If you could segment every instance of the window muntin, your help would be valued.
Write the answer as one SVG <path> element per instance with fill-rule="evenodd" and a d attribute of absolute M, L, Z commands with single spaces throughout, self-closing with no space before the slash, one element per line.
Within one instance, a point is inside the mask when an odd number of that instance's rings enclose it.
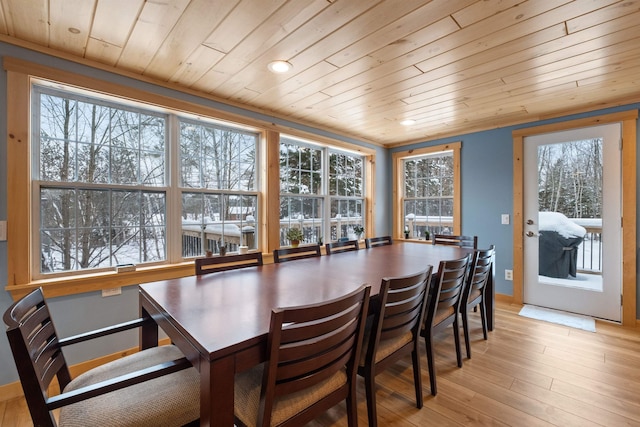
<path fill-rule="evenodd" d="M 219 252 L 220 245 L 226 245 L 229 251 L 236 251 L 241 244 L 257 249 L 256 217 L 258 208 L 257 157 L 259 134 L 213 123 L 187 119 L 73 92 L 35 85 L 33 93 L 34 127 L 34 180 L 39 196 L 35 201 L 39 230 L 34 239 L 35 248 L 40 248 L 39 260 L 34 260 L 34 276 L 109 269 L 119 264 L 162 263 L 201 255 L 206 251 Z M 169 180 L 171 145 L 176 146 L 176 178 Z M 169 123 L 177 123 L 176 141 L 172 142 Z M 177 212 L 175 224 L 169 223 L 170 211 Z M 182 249 L 171 250 L 172 240 Z"/>
<path fill-rule="evenodd" d="M 203 124 L 180 119 L 180 142 L 181 186 L 187 188 L 197 188 L 217 190 L 231 190 L 256 191 L 257 187 L 256 176 L 256 158 L 258 135 L 254 133 L 242 131 L 213 124 Z"/>
<path fill-rule="evenodd" d="M 311 144 L 288 138 L 281 138 L 280 150 L 280 245 L 284 246 L 290 244 L 285 236 L 288 229 L 294 227 L 302 229 L 304 237 L 303 243 L 324 242 L 327 238 L 334 241 L 342 238 L 354 238 L 353 225 L 364 225 L 363 207 L 364 203 L 364 157 Z"/>
<path fill-rule="evenodd" d="M 453 150 L 427 154 L 417 157 L 406 158 L 402 160 L 403 172 L 403 193 L 402 208 L 403 228 L 410 238 L 424 239 L 435 233 L 440 234 L 453 233 L 454 221 L 454 183 L 455 175 Z"/>
<path fill-rule="evenodd" d="M 280 145 L 280 171 L 281 193 L 290 194 L 309 194 L 318 195 L 323 194 L 322 183 L 322 164 L 323 150 L 319 148 L 307 146 L 301 144 L 295 141 L 283 139 Z"/>
<path fill-rule="evenodd" d="M 104 103 L 36 86 L 36 118 L 34 122 L 37 127 L 35 134 L 39 161 L 39 181 L 74 182 L 98 184 L 113 184 L 163 186 L 165 181 L 166 116 L 142 111 L 128 110 L 123 106 Z"/>
<path fill-rule="evenodd" d="M 364 193 L 363 184 L 364 159 L 360 156 L 355 156 L 350 154 L 330 151 L 329 156 L 329 193 L 331 196 L 354 197 L 362 197 Z"/>
<path fill-rule="evenodd" d="M 41 219 L 40 233 L 41 251 L 41 273 L 49 273 L 110 267 L 119 264 L 151 262 L 164 260 L 166 256 L 165 201 L 164 193 L 138 191 L 102 190 L 75 188 L 61 188 L 41 187 L 40 193 Z"/>

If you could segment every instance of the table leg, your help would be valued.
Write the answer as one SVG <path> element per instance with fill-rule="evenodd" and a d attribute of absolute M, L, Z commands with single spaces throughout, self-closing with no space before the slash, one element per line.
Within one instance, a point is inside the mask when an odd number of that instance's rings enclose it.
<path fill-rule="evenodd" d="M 155 321 L 149 321 L 144 323 L 140 329 L 140 337 L 139 341 L 140 345 L 140 349 L 142 350 L 158 346 L 158 341 L 159 337 L 158 326 Z M 152 319 L 151 315 L 148 312 L 141 304 L 140 306 L 140 314 L 141 318 L 146 319 Z"/>
<path fill-rule="evenodd" d="M 200 375 L 201 379 L 200 392 L 200 412 L 201 416 L 200 423 L 201 426 L 213 426 L 228 427 L 234 425 L 234 382 L 235 364 L 233 356 L 209 362 L 203 360 L 200 365 L 201 366 Z"/>

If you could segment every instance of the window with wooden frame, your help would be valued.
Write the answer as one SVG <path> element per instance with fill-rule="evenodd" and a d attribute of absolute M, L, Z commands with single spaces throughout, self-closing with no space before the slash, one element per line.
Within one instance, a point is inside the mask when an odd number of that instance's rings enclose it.
<path fill-rule="evenodd" d="M 341 238 L 356 238 L 358 228 L 363 230 L 366 222 L 365 207 L 365 156 L 283 136 L 280 143 L 280 246 L 286 246 L 290 243 L 285 236 L 289 228 L 299 228 L 303 235 L 302 243 L 320 243 L 339 240 Z"/>
<path fill-rule="evenodd" d="M 432 234 L 460 234 L 460 142 L 393 153 L 394 203 L 394 237 L 418 240 L 429 240 Z"/>
<path fill-rule="evenodd" d="M 39 166 L 32 169 L 34 232 L 32 238 L 34 279 L 51 275 L 69 275 L 78 272 L 109 270 L 122 265 L 144 266 L 149 264 L 179 262 L 192 257 L 203 256 L 206 250 L 217 253 L 225 246 L 231 253 L 244 243 L 250 243 L 252 250 L 256 248 L 255 232 L 257 209 L 256 159 L 259 134 L 210 122 L 203 118 L 196 120 L 184 118 L 175 112 L 157 113 L 148 108 L 104 99 L 98 95 L 79 95 L 71 89 L 56 89 L 36 83 L 33 87 L 32 107 L 33 115 L 32 163 Z M 180 170 L 178 174 L 169 174 L 170 170 Z"/>
<path fill-rule="evenodd" d="M 216 253 L 223 244 L 232 252 L 241 244 L 268 253 L 279 246 L 279 133 L 273 130 L 273 124 L 206 106 L 13 58 L 3 58 L 7 75 L 7 143 L 8 219 L 7 244 L 8 289 L 14 297 L 21 297 L 37 286 L 42 286 L 50 297 L 131 285 L 193 274 L 193 258 L 209 250 Z M 367 177 L 373 177 L 375 150 L 289 128 L 290 136 L 316 140 L 324 151 L 362 156 Z M 373 182 L 364 180 L 363 212 L 368 221 L 372 221 Z M 68 114 L 41 116 L 46 106 L 52 114 L 56 108 L 68 109 Z M 136 264 L 135 272 L 113 268 L 119 264 Z"/>

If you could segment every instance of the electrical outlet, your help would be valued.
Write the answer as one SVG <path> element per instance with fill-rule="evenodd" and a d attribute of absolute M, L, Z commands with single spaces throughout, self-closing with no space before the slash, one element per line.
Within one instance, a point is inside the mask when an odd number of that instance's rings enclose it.
<path fill-rule="evenodd" d="M 102 297 L 114 296 L 122 294 L 121 293 L 121 287 L 116 287 L 118 288 L 113 288 L 103 289 L 102 292 Z"/>
<path fill-rule="evenodd" d="M 507 269 L 506 271 L 505 269 L 505 280 L 510 281 L 514 280 L 513 279 L 513 274 L 512 270 Z"/>

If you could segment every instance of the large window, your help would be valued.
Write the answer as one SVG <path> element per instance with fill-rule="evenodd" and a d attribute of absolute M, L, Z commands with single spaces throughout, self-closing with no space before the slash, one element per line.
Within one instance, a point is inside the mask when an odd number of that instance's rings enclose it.
<path fill-rule="evenodd" d="M 256 161 L 258 134 L 215 124 L 183 118 L 175 114 L 168 114 L 37 85 L 33 91 L 34 131 L 34 179 L 39 195 L 34 203 L 39 219 L 39 232 L 34 243 L 40 274 L 107 269 L 122 264 L 163 263 L 201 255 L 206 251 L 218 252 L 223 245 L 233 252 L 241 243 L 256 249 L 257 184 L 256 179 Z M 171 170 L 179 170 L 179 178 L 172 178 Z M 171 132 L 172 124 L 177 124 L 178 132 Z"/>
<path fill-rule="evenodd" d="M 290 228 L 300 228 L 303 232 L 303 243 L 321 243 L 330 240 L 334 241 L 343 238 L 355 238 L 354 227 L 364 225 L 364 156 L 335 150 L 288 138 L 282 138 L 280 146 L 280 246 L 289 245 L 285 232 Z"/>
<path fill-rule="evenodd" d="M 395 175 L 398 180 L 397 187 L 399 196 L 397 225 L 401 235 L 410 239 L 427 240 L 434 234 L 457 234 L 459 229 L 459 195 L 457 190 L 459 183 L 459 174 L 458 160 L 459 144 L 453 144 L 448 146 L 430 147 L 425 149 L 399 153 L 395 153 Z"/>
<path fill-rule="evenodd" d="M 373 222 L 371 195 L 372 183 L 362 178 L 373 176 L 375 150 L 320 136 L 304 142 L 296 137 L 283 138 L 263 121 L 212 107 L 206 103 L 164 95 L 164 91 L 145 90 L 35 64 L 4 58 L 7 84 L 7 206 L 8 288 L 16 298 L 41 285 L 51 297 L 193 275 L 193 257 L 219 254 L 224 245 L 230 254 L 244 249 L 268 252 L 287 244 L 283 231 L 294 226 L 304 228 L 306 242 L 353 236 L 353 226 Z M 113 268 L 123 264 L 135 264 L 135 270 Z"/>

